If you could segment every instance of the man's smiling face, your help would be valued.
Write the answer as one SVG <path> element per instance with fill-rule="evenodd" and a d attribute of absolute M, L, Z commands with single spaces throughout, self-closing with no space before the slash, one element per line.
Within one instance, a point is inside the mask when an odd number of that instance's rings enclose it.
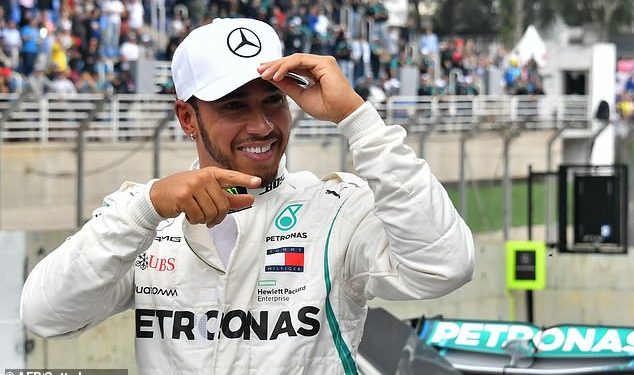
<path fill-rule="evenodd" d="M 286 97 L 279 89 L 260 79 L 256 79 L 215 101 L 207 102 L 196 100 L 196 116 L 200 137 L 197 147 L 201 167 L 214 166 L 235 170 L 262 178 L 263 185 L 276 178 L 279 162 L 286 148 L 290 134 L 291 118 Z"/>

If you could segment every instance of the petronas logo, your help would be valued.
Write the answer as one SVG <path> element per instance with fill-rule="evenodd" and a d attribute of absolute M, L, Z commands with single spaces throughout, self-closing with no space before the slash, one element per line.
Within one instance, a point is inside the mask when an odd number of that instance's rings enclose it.
<path fill-rule="evenodd" d="M 287 231 L 293 228 L 297 223 L 297 217 L 296 215 L 303 205 L 301 204 L 292 204 L 285 207 L 278 215 L 275 220 L 275 226 L 281 231 Z"/>

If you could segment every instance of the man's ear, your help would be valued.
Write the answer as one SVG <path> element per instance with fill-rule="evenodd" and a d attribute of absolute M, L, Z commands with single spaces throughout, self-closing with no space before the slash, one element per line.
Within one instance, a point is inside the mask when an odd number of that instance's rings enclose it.
<path fill-rule="evenodd" d="M 190 104 L 186 102 L 178 99 L 175 103 L 175 114 L 179 121 L 181 127 L 185 134 L 190 135 L 198 133 L 198 128 L 197 119 L 194 108 Z"/>

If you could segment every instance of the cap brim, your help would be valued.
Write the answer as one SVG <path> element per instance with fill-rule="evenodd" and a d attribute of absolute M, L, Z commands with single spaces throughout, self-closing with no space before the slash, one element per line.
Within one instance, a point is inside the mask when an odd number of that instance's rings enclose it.
<path fill-rule="evenodd" d="M 227 95 L 255 79 L 260 78 L 260 74 L 256 71 L 250 74 L 248 73 L 239 75 L 235 74 L 218 81 L 204 88 L 193 94 L 197 98 L 204 101 L 215 101 Z M 305 88 L 314 84 L 308 79 L 295 73 L 289 72 L 286 77 L 290 78 L 296 82 L 296 83 Z"/>
<path fill-rule="evenodd" d="M 254 68 L 252 73 L 246 72 L 242 74 L 232 74 L 221 79 L 199 90 L 192 95 L 197 98 L 204 101 L 215 101 L 234 91 L 244 85 L 255 79 L 260 77 L 260 75 Z"/>

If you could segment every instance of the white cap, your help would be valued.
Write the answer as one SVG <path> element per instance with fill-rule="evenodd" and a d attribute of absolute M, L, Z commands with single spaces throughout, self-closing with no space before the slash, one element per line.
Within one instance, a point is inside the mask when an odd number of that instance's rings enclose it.
<path fill-rule="evenodd" d="M 219 99 L 260 76 L 256 69 L 261 63 L 271 61 L 282 57 L 281 44 L 278 35 L 272 27 L 265 23 L 254 19 L 236 18 L 217 18 L 213 22 L 194 29 L 181 43 L 176 49 L 172 60 L 171 71 L 178 99 L 185 101 L 194 96 L 204 101 L 213 101 Z"/>

